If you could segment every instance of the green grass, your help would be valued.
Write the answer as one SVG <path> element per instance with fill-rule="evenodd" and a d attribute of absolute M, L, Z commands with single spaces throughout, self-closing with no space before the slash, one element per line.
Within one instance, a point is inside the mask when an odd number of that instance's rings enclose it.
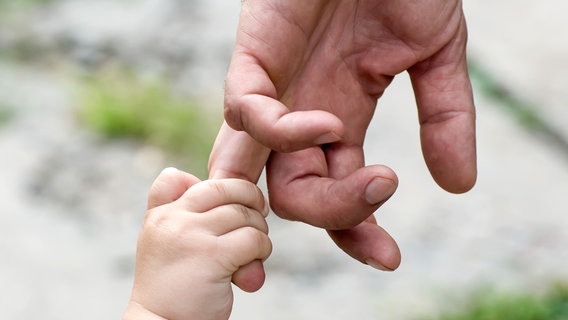
<path fill-rule="evenodd" d="M 496 102 L 514 119 L 525 129 L 534 134 L 539 136 L 552 144 L 563 154 L 568 158 L 568 139 L 556 128 L 539 113 L 540 108 L 538 105 L 520 97 L 496 79 L 493 75 L 481 65 L 470 61 L 469 68 L 470 75 L 474 88 L 486 97 Z"/>
<path fill-rule="evenodd" d="M 547 124 L 541 117 L 538 112 L 538 107 L 520 98 L 499 82 L 485 69 L 477 63 L 471 62 L 468 66 L 471 78 L 475 88 L 479 90 L 483 95 L 498 102 L 511 113 L 516 120 L 524 127 L 530 130 L 539 131 L 546 130 Z"/>
<path fill-rule="evenodd" d="M 524 293 L 512 294 L 499 294 L 491 292 L 483 292 L 477 293 L 465 307 L 458 311 L 451 311 L 429 319 L 444 320 L 568 320 L 568 285 L 562 284 L 554 284 L 544 294 L 540 295 Z"/>
<path fill-rule="evenodd" d="M 202 174 L 206 172 L 207 161 L 218 126 L 197 102 L 174 94 L 165 81 L 155 80 L 143 80 L 129 73 L 116 71 L 97 74 L 85 80 L 80 91 L 78 113 L 81 120 L 91 128 L 108 139 L 134 139 L 160 148 L 172 155 L 183 165 L 189 166 L 192 171 Z"/>
<path fill-rule="evenodd" d="M 14 7 L 23 7 L 37 5 L 42 5 L 52 3 L 56 1 L 57 0 L 0 0 L 0 7 L 5 7 L 9 6 Z"/>
<path fill-rule="evenodd" d="M 13 114 L 13 109 L 1 103 L 0 104 L 0 126 L 6 123 L 12 118 Z"/>
<path fill-rule="evenodd" d="M 47 5 L 56 1 L 57 0 L 0 0 L 0 19 L 3 14 L 8 13 L 12 11 L 15 11 L 28 8 L 35 6 L 42 5 Z"/>

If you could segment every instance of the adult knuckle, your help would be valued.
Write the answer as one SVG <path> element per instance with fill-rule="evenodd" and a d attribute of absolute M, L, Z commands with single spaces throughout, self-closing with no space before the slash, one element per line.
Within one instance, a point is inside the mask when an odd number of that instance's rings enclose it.
<path fill-rule="evenodd" d="M 241 118 L 241 110 L 244 106 L 241 99 L 238 98 L 233 95 L 228 94 L 225 95 L 224 110 L 224 118 L 228 125 L 232 128 L 238 131 L 243 130 L 243 126 Z"/>
<path fill-rule="evenodd" d="M 294 151 L 292 143 L 290 139 L 286 137 L 282 137 L 277 145 L 278 151 L 284 153 L 288 153 Z"/>

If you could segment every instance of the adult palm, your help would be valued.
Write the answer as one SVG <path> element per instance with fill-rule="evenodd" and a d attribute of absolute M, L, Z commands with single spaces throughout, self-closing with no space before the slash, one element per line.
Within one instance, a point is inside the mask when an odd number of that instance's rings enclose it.
<path fill-rule="evenodd" d="M 217 140 L 211 157 L 210 168 L 212 176 L 238 176 L 257 181 L 269 151 L 260 145 L 273 149 L 267 168 L 268 186 L 271 205 L 277 215 L 292 220 L 298 220 L 327 229 L 336 243 L 355 259 L 386 269 L 395 269 L 400 262 L 400 254 L 394 240 L 377 225 L 372 213 L 393 194 L 398 182 L 394 173 L 385 166 L 364 166 L 363 142 L 377 102 L 395 75 L 408 70 L 413 86 L 418 108 L 423 155 L 433 177 L 442 188 L 455 193 L 466 192 L 476 181 L 475 128 L 475 114 L 465 54 L 467 31 L 460 0 L 248 0 L 243 2 L 236 43 L 226 83 L 225 116 L 226 123 Z"/>

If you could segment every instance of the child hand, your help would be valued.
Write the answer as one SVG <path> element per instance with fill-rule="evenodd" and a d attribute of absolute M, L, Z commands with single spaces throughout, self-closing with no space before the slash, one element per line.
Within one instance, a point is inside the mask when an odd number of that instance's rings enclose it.
<path fill-rule="evenodd" d="M 232 308 L 233 296 L 230 278 L 240 267 L 258 259 L 265 260 L 270 254 L 272 249 L 265 218 L 268 213 L 268 207 L 260 190 L 253 184 L 244 180 L 230 179 L 201 181 L 192 175 L 172 168 L 164 170 L 154 182 L 149 193 L 148 209 L 139 238 L 133 291 L 129 307 L 125 316 L 138 314 L 137 320 L 145 313 L 149 319 L 228 319 Z"/>

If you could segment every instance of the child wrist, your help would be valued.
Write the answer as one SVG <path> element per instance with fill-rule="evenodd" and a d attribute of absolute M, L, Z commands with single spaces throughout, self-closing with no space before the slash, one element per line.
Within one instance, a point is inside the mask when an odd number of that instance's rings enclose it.
<path fill-rule="evenodd" d="M 134 301 L 130 301 L 126 310 L 121 320 L 169 320 L 154 313 L 147 309 L 142 305 Z"/>

